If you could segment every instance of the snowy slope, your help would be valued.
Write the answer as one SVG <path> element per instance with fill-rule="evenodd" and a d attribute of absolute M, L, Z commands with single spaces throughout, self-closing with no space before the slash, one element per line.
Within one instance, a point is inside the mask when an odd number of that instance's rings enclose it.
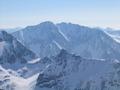
<path fill-rule="evenodd" d="M 9 90 L 13 89 L 11 88 L 12 84 L 11 86 L 10 76 L 4 68 L 3 69 L 1 65 L 0 68 L 0 89 L 2 90 L 2 89 L 4 90 L 11 89 Z"/>
<path fill-rule="evenodd" d="M 62 50 L 57 56 L 50 58 L 52 62 L 49 66 L 49 68 L 48 68 L 41 73 L 40 74 L 37 80 L 36 86 L 35 90 L 119 90 L 120 88 L 120 83 L 119 79 L 120 79 L 119 75 L 120 67 L 120 63 L 113 62 L 102 60 L 88 59 L 84 59 L 79 56 L 75 56 L 77 55 L 67 53 L 65 50 Z"/>
<path fill-rule="evenodd" d="M 70 54 L 66 51 L 65 50 L 61 50 L 61 51 L 58 55 L 50 57 L 51 58 L 46 57 L 42 59 L 39 58 L 28 62 L 29 63 L 25 65 L 25 67 L 20 68 L 20 70 L 24 69 L 27 70 L 28 68 L 28 72 L 22 74 L 24 75 L 20 77 L 18 71 L 11 70 L 9 69 L 10 68 L 6 69 L 1 66 L 0 67 L 0 89 L 7 90 L 119 90 L 120 86 L 119 75 L 120 69 L 120 65 L 119 61 L 108 61 L 101 59 L 85 59 L 79 56 L 77 56 L 74 54 Z M 25 77 L 26 73 L 29 75 L 31 75 Z"/>
<path fill-rule="evenodd" d="M 120 43 L 117 42 L 111 37 L 102 30 L 101 29 L 97 29 L 81 26 L 76 24 L 66 23 L 62 23 L 56 24 L 56 25 L 51 22 L 44 22 L 34 26 L 29 26 L 21 30 L 14 33 L 13 32 L 13 36 L 14 36 L 28 48 L 30 49 L 42 58 L 46 56 L 56 55 L 61 49 L 65 49 L 70 52 L 81 56 L 86 58 L 90 58 L 107 59 L 120 59 Z"/>
<path fill-rule="evenodd" d="M 34 68 L 34 67 L 38 65 L 37 61 L 35 61 L 37 57 L 32 51 L 28 49 L 24 46 L 11 35 L 4 31 L 0 31 L 0 64 L 3 68 L 8 70 L 10 74 L 11 73 L 13 75 L 24 77 L 32 76 L 32 75 L 37 73 L 39 71 L 38 68 L 36 72 L 36 69 L 38 67 Z M 30 63 L 28 62 L 33 62 L 34 60 L 34 63 Z"/>
<path fill-rule="evenodd" d="M 0 64 L 5 64 L 3 63 L 8 64 L 6 63 L 11 64 L 13 64 L 18 62 L 21 63 L 26 63 L 26 62 L 35 58 L 36 58 L 36 55 L 31 51 L 25 47 L 19 42 L 11 35 L 4 31 L 0 31 Z"/>
<path fill-rule="evenodd" d="M 67 49 L 70 52 L 72 52 L 83 57 L 101 59 L 119 59 L 120 57 L 119 58 L 120 52 L 119 53 L 120 45 L 118 42 L 117 42 L 102 30 L 98 28 L 92 28 L 81 26 L 77 24 L 67 23 L 59 23 L 61 24 L 57 24 L 57 25 L 61 30 L 70 40 L 69 46 L 68 44 L 66 51 Z"/>
<path fill-rule="evenodd" d="M 32 76 L 29 78 L 25 79 L 21 77 L 16 76 L 9 73 L 8 70 L 4 69 L 1 65 L 0 68 L 0 90 L 33 90 L 36 83 L 36 80 L 38 76 L 38 74 L 36 74 Z"/>
<path fill-rule="evenodd" d="M 14 33 L 13 32 L 13 36 L 17 37 L 18 40 L 23 43 L 23 44 L 34 52 L 42 58 L 46 56 L 56 55 L 59 50 L 63 47 L 65 46 L 66 38 L 64 38 L 62 34 L 59 32 L 57 27 L 51 22 L 43 22 L 43 23 L 33 26 L 29 26 L 25 28 L 20 31 L 18 31 Z"/>

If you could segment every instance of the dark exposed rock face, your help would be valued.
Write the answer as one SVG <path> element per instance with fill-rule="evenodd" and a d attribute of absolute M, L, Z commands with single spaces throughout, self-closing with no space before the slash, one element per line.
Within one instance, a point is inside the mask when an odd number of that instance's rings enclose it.
<path fill-rule="evenodd" d="M 25 47 L 18 41 L 17 40 L 16 38 L 15 38 L 11 35 L 4 31 L 0 31 L 0 52 L 1 50 L 0 58 L 0 62 L 1 64 L 6 63 L 10 63 L 11 64 L 16 62 L 25 63 L 28 61 L 33 59 L 36 58 L 36 55 L 31 51 Z"/>
<path fill-rule="evenodd" d="M 46 68 L 43 72 L 39 74 L 36 85 L 35 90 L 119 90 L 120 86 L 120 77 L 119 79 L 120 73 L 119 74 L 120 68 L 120 64 L 115 62 L 116 63 L 112 62 L 98 60 L 88 59 L 84 59 L 79 56 L 73 55 L 75 54 L 70 54 L 66 51 L 65 50 L 61 50 L 61 52 L 57 55 L 53 57 L 47 58 L 46 59 L 50 61 L 51 61 L 48 68 Z"/>

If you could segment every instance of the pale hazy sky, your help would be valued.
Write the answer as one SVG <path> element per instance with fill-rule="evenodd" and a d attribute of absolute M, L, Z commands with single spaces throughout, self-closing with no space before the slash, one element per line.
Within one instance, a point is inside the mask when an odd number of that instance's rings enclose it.
<path fill-rule="evenodd" d="M 92 26 L 97 27 L 95 26 L 104 27 L 119 28 L 120 30 L 120 0 L 0 0 L 0 28 L 7 28 L 20 27 L 24 27 L 24 26 L 37 24 L 43 21 L 52 21 L 56 23 L 59 22 L 68 22 L 77 23 L 83 25 Z"/>

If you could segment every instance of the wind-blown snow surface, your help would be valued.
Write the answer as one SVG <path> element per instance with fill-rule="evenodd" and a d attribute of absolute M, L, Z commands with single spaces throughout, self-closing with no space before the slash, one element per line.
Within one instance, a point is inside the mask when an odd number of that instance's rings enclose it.
<path fill-rule="evenodd" d="M 0 89 L 7 90 L 119 90 L 120 86 L 119 75 L 120 67 L 120 63 L 118 62 L 113 62 L 102 60 L 88 59 L 84 59 L 79 56 L 75 56 L 77 55 L 67 53 L 65 50 L 61 50 L 60 54 L 59 54 L 56 56 L 48 58 L 46 57 L 42 59 L 35 60 L 37 63 L 38 61 L 40 66 L 39 69 L 41 69 L 41 72 L 35 74 L 27 78 L 20 77 L 10 73 L 9 70 L 5 69 L 1 66 L 0 67 Z M 39 78 L 38 76 L 39 74 Z"/>
<path fill-rule="evenodd" d="M 21 77 L 16 76 L 9 73 L 8 70 L 4 69 L 1 65 L 0 67 L 0 90 L 33 90 L 36 83 L 36 80 L 38 76 L 38 74 L 36 74 L 29 78 L 25 79 Z"/>
<path fill-rule="evenodd" d="M 58 55 L 50 57 L 51 58 L 46 57 L 42 59 L 39 58 L 32 61 L 25 65 L 24 69 L 29 69 L 28 72 L 24 73 L 23 74 L 23 76 L 19 76 L 19 73 L 16 71 L 8 69 L 4 69 L 1 65 L 0 68 L 0 89 L 7 90 L 119 90 L 120 86 L 120 63 L 115 61 L 108 61 L 101 59 L 100 60 L 94 59 L 84 59 L 79 56 L 73 55 L 75 54 L 70 54 L 66 51 L 65 50 L 61 50 L 61 51 Z M 25 79 L 24 77 L 25 75 L 24 74 L 26 74 L 28 75 Z M 32 67 L 28 65 L 30 65 L 31 63 Z M 33 73 L 30 76 L 29 74 Z M 20 68 L 21 70 L 23 69 L 21 68 Z"/>
<path fill-rule="evenodd" d="M 51 63 L 48 68 L 41 73 L 40 74 L 37 80 L 37 81 L 36 85 L 35 90 L 119 90 L 120 88 L 120 72 L 119 74 L 120 68 L 120 63 L 118 63 L 102 60 L 84 59 L 79 56 L 75 56 L 77 55 L 67 53 L 65 50 L 62 50 L 58 55 L 49 59 L 51 62 Z"/>
<path fill-rule="evenodd" d="M 4 31 L 1 31 L 0 34 L 0 65 L 2 65 L 5 69 L 9 69 L 9 73 L 10 72 L 17 75 L 18 76 L 27 77 L 37 73 L 38 70 L 37 67 L 35 69 L 34 67 L 40 65 L 37 62 L 38 59 L 35 58 L 37 58 L 35 54 L 30 50 L 28 49 L 24 46 L 11 35 Z M 30 63 L 30 62 L 34 62 L 35 63 Z"/>
<path fill-rule="evenodd" d="M 5 90 L 29 90 L 31 89 L 27 89 L 29 85 L 30 88 L 32 86 L 27 84 L 33 83 L 32 82 L 32 78 L 34 79 L 35 76 L 33 75 L 38 75 L 37 73 L 41 70 L 36 68 L 40 68 L 41 65 L 37 63 L 38 61 L 39 60 L 34 58 L 37 58 L 35 54 L 31 51 L 25 47 L 11 35 L 4 31 L 0 31 L 0 89 Z M 24 79 L 27 78 L 29 79 Z M 42 67 L 41 68 L 42 70 Z"/>
<path fill-rule="evenodd" d="M 28 48 L 30 49 L 42 58 L 46 56 L 50 56 L 57 55 L 61 49 L 66 49 L 68 52 L 73 53 L 74 53 L 83 57 L 88 58 L 107 59 L 120 59 L 120 43 L 116 42 L 113 38 L 100 29 L 95 29 L 78 25 L 76 24 L 66 23 L 54 24 L 51 22 L 43 22 L 43 23 L 33 26 L 29 26 L 23 29 L 12 34 L 14 36 L 20 41 Z M 21 33 L 22 31 L 22 35 Z"/>
<path fill-rule="evenodd" d="M 48 63 L 43 65 L 44 64 L 40 63 L 41 61 L 41 59 L 36 57 L 36 55 L 30 50 L 25 47 L 11 35 L 4 31 L 0 31 L 0 90 L 32 90 L 34 87 L 36 83 L 36 79 L 37 79 L 39 73 L 45 69 L 47 67 Z M 43 63 L 43 60 L 42 61 Z"/>

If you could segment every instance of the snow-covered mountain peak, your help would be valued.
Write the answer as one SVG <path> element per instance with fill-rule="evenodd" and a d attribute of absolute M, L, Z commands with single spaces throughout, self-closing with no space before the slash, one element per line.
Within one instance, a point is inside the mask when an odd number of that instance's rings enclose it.
<path fill-rule="evenodd" d="M 93 28 L 77 25 L 79 24 L 65 23 L 65 22 L 57 24 L 47 21 L 36 25 L 27 27 L 19 31 L 13 33 L 13 36 L 4 31 L 0 31 L 0 89 L 7 90 L 9 85 L 10 89 L 8 90 L 66 90 L 119 90 L 120 88 L 120 43 L 116 42 L 112 37 L 105 32 L 99 28 Z M 36 54 L 40 57 L 36 58 Z M 37 54 L 32 53 L 34 52 Z"/>
<path fill-rule="evenodd" d="M 28 26 L 24 29 L 29 30 L 36 30 L 34 29 L 39 30 L 51 30 L 56 29 L 56 28 L 55 24 L 49 21 L 45 21 L 47 22 L 43 22 L 39 24 L 32 26 Z"/>
<path fill-rule="evenodd" d="M 20 31 L 13 33 L 13 37 L 14 36 L 25 45 L 25 46 L 33 51 L 42 58 L 47 56 L 56 55 L 58 54 L 61 49 L 65 49 L 69 52 L 74 53 L 81 56 L 82 57 L 90 58 L 105 59 L 118 59 L 119 61 L 120 56 L 120 52 L 118 49 L 120 48 L 120 44 L 118 43 L 112 38 L 102 30 L 97 28 L 90 28 L 85 26 L 81 26 L 77 24 L 67 23 L 63 22 L 65 23 L 54 24 L 51 22 L 44 22 L 38 25 L 32 26 L 28 28 L 23 29 Z"/>
<path fill-rule="evenodd" d="M 46 21 L 39 24 L 40 25 L 43 26 L 41 25 L 46 26 L 54 26 L 56 25 L 52 22 L 50 21 Z"/>

